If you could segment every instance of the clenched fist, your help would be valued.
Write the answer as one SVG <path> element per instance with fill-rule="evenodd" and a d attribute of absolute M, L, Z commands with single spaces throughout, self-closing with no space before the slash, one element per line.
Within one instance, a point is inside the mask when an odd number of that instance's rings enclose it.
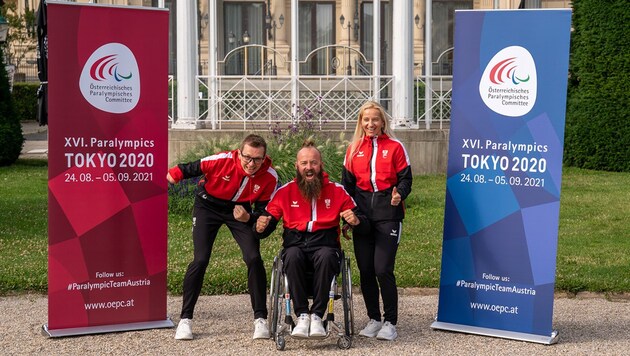
<path fill-rule="evenodd" d="M 249 219 L 249 214 L 242 205 L 235 205 L 233 211 L 233 215 L 234 217 L 237 221 L 246 223 Z"/>
<path fill-rule="evenodd" d="M 268 225 L 271 219 L 271 216 L 261 216 L 257 219 L 256 226 L 256 230 L 258 233 L 262 233 Z"/>
<path fill-rule="evenodd" d="M 344 219 L 349 225 L 355 226 L 359 224 L 360 222 L 352 210 L 348 209 L 348 210 L 343 211 L 340 213 L 340 217 Z"/>

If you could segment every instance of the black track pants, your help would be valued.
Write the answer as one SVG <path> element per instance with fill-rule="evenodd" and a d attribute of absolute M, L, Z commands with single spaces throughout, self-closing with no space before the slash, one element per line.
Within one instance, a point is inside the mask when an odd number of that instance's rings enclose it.
<path fill-rule="evenodd" d="M 283 270 L 287 277 L 289 288 L 294 306 L 294 311 L 298 316 L 302 313 L 309 313 L 308 302 L 309 295 L 313 294 L 313 305 L 309 312 L 323 317 L 326 310 L 332 280 L 339 273 L 340 265 L 340 249 L 338 248 L 324 246 L 308 251 L 303 250 L 299 247 L 293 246 L 283 250 Z M 312 273 L 312 285 L 308 284 L 309 280 L 307 277 L 309 269 Z"/>
<path fill-rule="evenodd" d="M 193 232 L 194 260 L 189 264 L 183 283 L 183 302 L 181 314 L 181 318 L 192 318 L 195 306 L 201 290 L 206 270 L 209 263 L 213 245 L 221 225 L 226 224 L 241 249 L 243 260 L 246 264 L 248 273 L 248 287 L 255 318 L 267 318 L 266 295 L 266 289 L 267 281 L 265 268 L 260 253 L 260 240 L 254 236 L 251 227 L 234 219 L 232 211 L 218 211 L 207 207 L 203 201 L 199 202 L 197 197 L 193 213 Z"/>
<path fill-rule="evenodd" d="M 353 239 L 355 255 L 360 274 L 361 289 L 369 318 L 380 321 L 381 317 L 379 302 L 379 285 L 384 309 L 383 319 L 395 325 L 397 324 L 398 308 L 398 297 L 395 274 L 394 276 L 395 259 L 401 234 L 402 223 L 398 221 L 382 221 L 380 222 L 371 222 L 372 230 L 370 234 L 366 235 L 354 234 Z"/>

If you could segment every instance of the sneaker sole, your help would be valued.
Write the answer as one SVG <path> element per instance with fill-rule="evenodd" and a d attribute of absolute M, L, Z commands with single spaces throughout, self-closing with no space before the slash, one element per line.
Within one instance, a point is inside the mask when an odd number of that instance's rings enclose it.
<path fill-rule="evenodd" d="M 373 338 L 377 336 L 377 333 L 373 334 L 358 333 L 360 334 L 358 335 L 364 337 L 369 338 Z"/>

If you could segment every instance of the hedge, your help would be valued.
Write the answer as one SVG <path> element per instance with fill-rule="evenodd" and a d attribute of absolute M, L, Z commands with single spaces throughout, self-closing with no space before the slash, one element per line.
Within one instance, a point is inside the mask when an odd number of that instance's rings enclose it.
<path fill-rule="evenodd" d="M 40 83 L 14 83 L 12 94 L 15 113 L 20 121 L 37 120 L 37 91 Z"/>
<path fill-rule="evenodd" d="M 630 25 L 630 13 L 627 0 L 574 0 L 573 5 L 573 26 L 567 106 L 567 113 L 564 161 L 566 165 L 598 170 L 630 172 L 630 125 L 628 111 L 630 104 L 630 97 L 627 86 L 630 78 Z"/>

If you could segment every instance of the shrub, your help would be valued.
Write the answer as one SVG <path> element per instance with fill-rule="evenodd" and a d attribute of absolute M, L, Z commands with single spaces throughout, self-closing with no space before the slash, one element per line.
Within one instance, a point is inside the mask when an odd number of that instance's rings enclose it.
<path fill-rule="evenodd" d="M 565 148 L 564 160 L 567 165 L 590 169 L 630 172 L 630 126 L 628 122 L 627 108 L 630 104 L 630 99 L 626 85 L 629 79 L 630 65 L 630 57 L 622 54 L 630 51 L 630 28 L 627 23 L 630 19 L 626 0 L 599 1 L 595 0 L 574 0 L 573 5 L 573 30 L 571 45 L 570 74 L 568 90 Z"/>
<path fill-rule="evenodd" d="M 279 176 L 279 186 L 295 178 L 295 161 L 297 152 L 301 147 L 305 139 L 312 138 L 321 152 L 325 171 L 329 174 L 330 180 L 340 182 L 341 173 L 347 142 L 341 140 L 342 144 L 336 144 L 330 139 L 326 139 L 316 128 L 314 117 L 311 111 L 304 108 L 298 115 L 299 120 L 293 120 L 293 123 L 287 124 L 276 123 L 270 126 L 268 134 L 261 133 L 266 137 L 267 145 L 267 153 L 272 159 L 273 165 Z M 169 185 L 169 212 L 174 213 L 191 214 L 195 187 L 200 178 L 192 178 L 180 182 L 176 185 Z M 221 151 L 232 150 L 240 145 L 240 140 L 228 137 L 221 139 L 213 139 L 201 141 L 197 146 L 179 158 L 179 162 L 190 162 Z"/>
<path fill-rule="evenodd" d="M 14 83 L 12 93 L 14 105 L 15 113 L 19 121 L 32 120 L 36 120 L 37 116 L 37 91 L 39 87 L 39 83 Z"/>
<path fill-rule="evenodd" d="M 195 189 L 201 177 L 192 177 L 194 178 L 185 179 L 174 185 L 170 183 L 168 189 L 169 211 L 172 213 L 191 215 Z M 230 150 L 234 149 L 240 143 L 230 137 L 226 137 L 222 139 L 214 139 L 200 141 L 193 149 L 187 152 L 179 158 L 179 162 L 191 162 L 218 152 Z"/>
<path fill-rule="evenodd" d="M 295 177 L 295 161 L 297 152 L 301 147 L 303 143 L 306 139 L 312 139 L 315 143 L 322 154 L 322 160 L 324 163 L 324 169 L 328 174 L 332 181 L 340 182 L 341 177 L 341 173 L 347 142 L 340 137 L 341 144 L 337 145 L 329 139 L 327 139 L 316 130 L 317 126 L 314 118 L 314 114 L 307 108 L 298 111 L 297 115 L 298 119 L 289 124 L 284 127 L 278 122 L 270 127 L 271 137 L 268 141 L 268 155 L 273 159 L 274 167 L 278 173 L 280 183 L 283 184 L 291 180 Z"/>
<path fill-rule="evenodd" d="M 13 103 L 9 87 L 8 77 L 3 60 L 4 56 L 0 46 L 0 166 L 5 166 L 13 164 L 19 157 L 24 140 L 22 133 L 21 125 L 18 118 L 15 114 Z"/>

